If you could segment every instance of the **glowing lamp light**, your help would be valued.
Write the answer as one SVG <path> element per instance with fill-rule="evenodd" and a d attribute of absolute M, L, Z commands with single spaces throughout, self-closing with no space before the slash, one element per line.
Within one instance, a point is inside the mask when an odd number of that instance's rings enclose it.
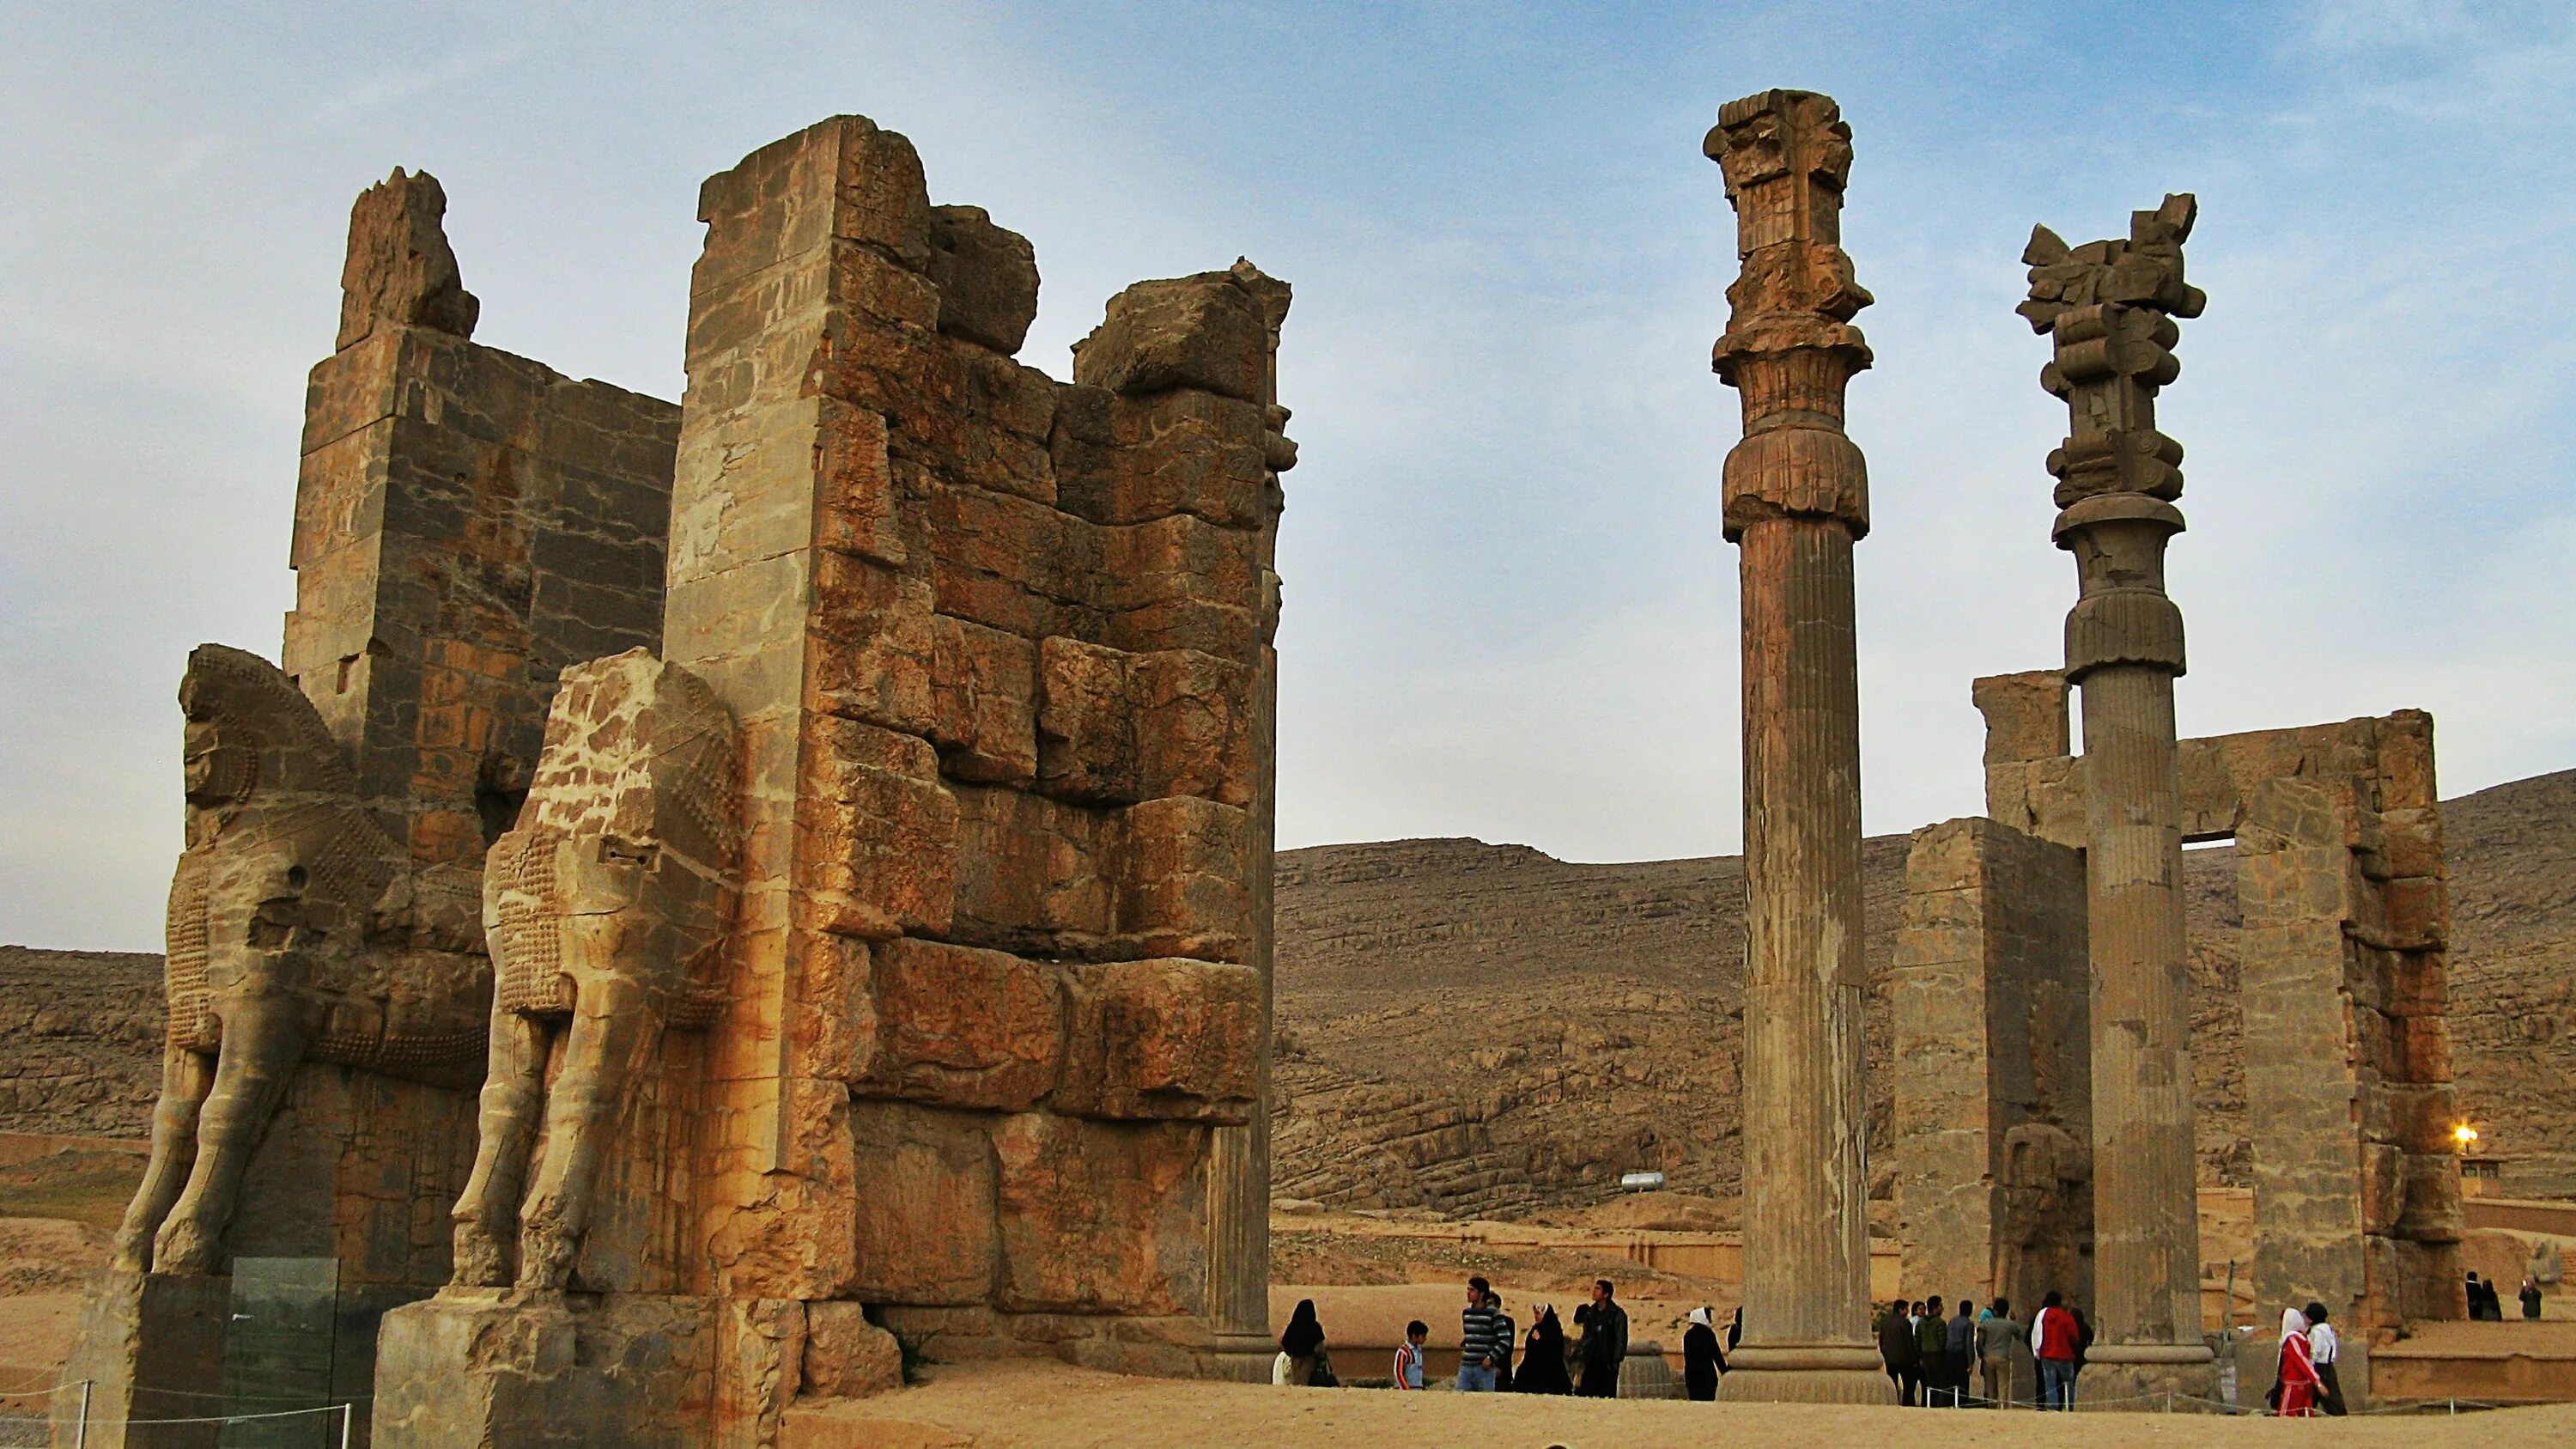
<path fill-rule="evenodd" d="M 2474 1151 L 2481 1135 L 2468 1124 L 2463 1123 L 2455 1127 L 2452 1135 L 2459 1151 L 2465 1154 Z"/>

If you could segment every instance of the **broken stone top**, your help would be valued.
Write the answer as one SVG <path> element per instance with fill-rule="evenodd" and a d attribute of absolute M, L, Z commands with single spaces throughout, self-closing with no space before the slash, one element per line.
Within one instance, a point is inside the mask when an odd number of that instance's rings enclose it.
<path fill-rule="evenodd" d="M 2182 247 L 2196 220 L 2196 199 L 2186 193 L 2167 195 L 2157 210 L 2133 212 L 2130 240 L 2097 240 L 2072 249 L 2046 226 L 2036 226 L 2021 260 L 2030 267 L 2030 298 L 2016 309 L 2037 332 L 2047 333 L 2070 311 L 2105 304 L 2148 308 L 2186 319 L 2201 315 L 2206 294 L 2185 282 Z"/>
<path fill-rule="evenodd" d="M 1728 199 L 1739 207 L 1740 253 L 1793 238 L 1837 244 L 1839 210 L 1853 155 L 1851 130 L 1832 98 L 1812 92 L 1775 89 L 1725 104 L 1704 142 L 1704 153 L 1722 166 Z M 1744 196 L 1774 188 L 1797 204 L 1790 208 L 1746 207 Z"/>
<path fill-rule="evenodd" d="M 353 205 L 342 284 L 345 297 L 335 349 L 344 349 L 369 335 L 380 324 L 422 327 L 470 338 L 479 313 L 479 301 L 463 288 L 457 260 L 442 227 L 446 198 L 437 180 L 427 173 L 408 174 L 398 166 L 387 180 L 363 191 Z"/>
<path fill-rule="evenodd" d="M 1848 320 L 1874 300 L 1856 281 L 1851 261 L 1839 246 L 1839 211 L 1852 157 L 1851 132 L 1832 98 L 1808 92 L 1775 90 L 1727 103 L 1704 143 L 1704 153 L 1721 165 L 1727 196 L 1736 211 L 1742 273 L 1727 291 L 1732 310 L 1727 331 L 1717 342 L 1712 363 L 1724 382 L 1742 387 L 1741 371 L 1753 361 L 1821 351 L 1836 353 L 1843 375 L 1868 367 L 1871 358 L 1863 336 Z M 1748 426 L 1756 419 L 1748 396 Z"/>
<path fill-rule="evenodd" d="M 2022 258 L 2029 267 L 2030 297 L 2015 310 L 2039 333 L 2053 337 L 2054 355 L 2041 371 L 2041 387 L 2070 404 L 2070 434 L 2048 459 L 2048 470 L 2058 479 L 2059 539 L 2107 507 L 2158 520 L 2178 531 L 2182 518 L 2167 505 L 2182 493 L 2181 445 L 2156 430 L 2155 395 L 2179 376 L 2177 317 L 2199 316 L 2207 298 L 2185 282 L 2182 248 L 2196 218 L 2196 203 L 2190 194 L 2170 194 L 2156 210 L 2134 212 L 2130 239 L 2094 241 L 2071 249 L 2046 227 L 2036 227 Z M 2112 504 L 2108 495 L 2138 495 L 2127 504 Z"/>
<path fill-rule="evenodd" d="M 1073 348 L 1075 381 L 1134 398 L 1194 387 L 1264 406 L 1270 393 L 1269 360 L 1278 324 L 1288 309 L 1289 287 L 1241 259 L 1230 270 L 1135 283 L 1108 301 L 1104 323 Z"/>

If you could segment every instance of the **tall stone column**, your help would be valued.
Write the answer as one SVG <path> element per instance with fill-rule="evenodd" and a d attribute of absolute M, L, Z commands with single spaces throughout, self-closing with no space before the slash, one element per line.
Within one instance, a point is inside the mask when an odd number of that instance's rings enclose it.
<path fill-rule="evenodd" d="M 1261 302 L 1269 358 L 1264 386 L 1264 525 L 1258 547 L 1262 590 L 1259 671 L 1253 687 L 1251 735 L 1256 777 L 1245 879 L 1251 906 L 1248 962 L 1260 976 L 1260 1026 L 1256 1062 L 1257 1106 L 1245 1123 L 1215 1129 L 1209 1158 L 1210 1314 L 1219 1377 L 1267 1383 L 1277 1347 L 1269 1328 L 1271 1121 L 1273 1105 L 1274 883 L 1278 659 L 1274 640 L 1281 602 L 1276 560 L 1277 526 L 1285 500 L 1279 475 L 1295 465 L 1296 449 L 1283 432 L 1290 412 L 1277 403 L 1277 353 L 1291 288 L 1239 260 L 1234 270 Z"/>
<path fill-rule="evenodd" d="M 1705 142 L 1738 215 L 1741 277 L 1730 289 L 1731 319 L 1713 354 L 1718 376 L 1741 393 L 1745 434 L 1724 467 L 1724 536 L 1740 545 L 1747 927 L 1743 1117 L 1745 1165 L 1745 1337 L 1720 1392 L 1730 1400 L 1885 1403 L 1892 1391 L 1868 1336 L 1868 1265 L 1862 1018 L 1865 986 L 1853 546 L 1868 526 L 1864 459 L 1843 432 L 1843 389 L 1871 356 L 1851 317 L 1870 302 L 1839 245 L 1839 209 L 1852 155 L 1849 130 L 1830 97 L 1778 89 L 1727 104 Z"/>
<path fill-rule="evenodd" d="M 2032 292 L 2018 311 L 2055 344 L 2041 384 L 2070 405 L 2070 434 L 2048 460 L 2060 511 L 2053 537 L 2077 558 L 2081 594 L 2066 623 L 2066 679 L 2082 691 L 2092 1021 L 2097 1341 L 2089 1353 L 2094 1397 L 2206 1391 L 2211 1356 L 2201 1334 L 2196 1186 L 2173 681 L 2186 667 L 2181 614 L 2164 590 L 2164 552 L 2180 529 L 2181 446 L 2155 430 L 2154 398 L 2178 374 L 2176 318 L 2199 315 L 2205 297 L 2184 282 L 2182 249 L 2196 212 L 2187 194 L 2133 215 L 2131 237 L 2070 247 L 2041 227 L 2025 252 Z"/>

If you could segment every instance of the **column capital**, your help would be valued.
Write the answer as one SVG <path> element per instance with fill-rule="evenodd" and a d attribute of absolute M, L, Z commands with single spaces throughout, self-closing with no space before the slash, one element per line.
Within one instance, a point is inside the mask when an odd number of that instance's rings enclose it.
<path fill-rule="evenodd" d="M 1852 156 L 1851 133 L 1832 98 L 1804 91 L 1772 90 L 1725 104 L 1703 150 L 1722 169 L 1727 197 L 1737 213 L 1740 277 L 1729 287 L 1730 323 L 1713 350 L 1713 367 L 1723 382 L 1740 390 L 1746 437 L 1726 461 L 1724 528 L 1730 540 L 1759 518 L 1800 515 L 1835 518 L 1859 538 L 1868 530 L 1866 475 L 1860 454 L 1843 435 L 1844 390 L 1851 375 L 1870 366 L 1871 353 L 1851 318 L 1872 301 L 1839 245 L 1839 213 Z"/>

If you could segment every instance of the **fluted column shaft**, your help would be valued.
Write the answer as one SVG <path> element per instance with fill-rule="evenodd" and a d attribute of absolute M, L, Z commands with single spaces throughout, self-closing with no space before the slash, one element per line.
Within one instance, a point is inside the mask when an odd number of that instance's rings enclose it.
<path fill-rule="evenodd" d="M 2193 1090 L 2189 1030 L 2172 674 L 2159 667 L 2134 665 L 2093 670 L 2081 681 L 2087 785 L 2088 914 L 2093 966 L 2093 1078 L 2119 1084 L 2117 1090 L 2097 1090 L 2094 1110 L 2097 1318 L 2105 1339 L 2125 1343 L 2191 1344 L 2200 1342 L 2198 1295 L 2199 1263 Z"/>
<path fill-rule="evenodd" d="M 1714 354 L 1717 372 L 1741 393 L 1745 436 L 1726 460 L 1725 535 L 1740 545 L 1747 948 L 1742 1118 L 1745 1165 L 1745 1336 L 1720 1393 L 1733 1400 L 1885 1403 L 1892 1395 L 1868 1336 L 1868 1266 L 1862 1018 L 1865 983 L 1853 553 L 1868 527 L 1866 465 L 1843 431 L 1844 387 L 1870 356 L 1850 317 L 1869 302 L 1839 246 L 1839 209 L 1850 160 L 1850 133 L 1829 97 L 1775 90 L 1725 105 L 1705 150 L 1722 165 L 1738 221 L 1742 274 L 1728 292 L 1733 313 Z"/>

